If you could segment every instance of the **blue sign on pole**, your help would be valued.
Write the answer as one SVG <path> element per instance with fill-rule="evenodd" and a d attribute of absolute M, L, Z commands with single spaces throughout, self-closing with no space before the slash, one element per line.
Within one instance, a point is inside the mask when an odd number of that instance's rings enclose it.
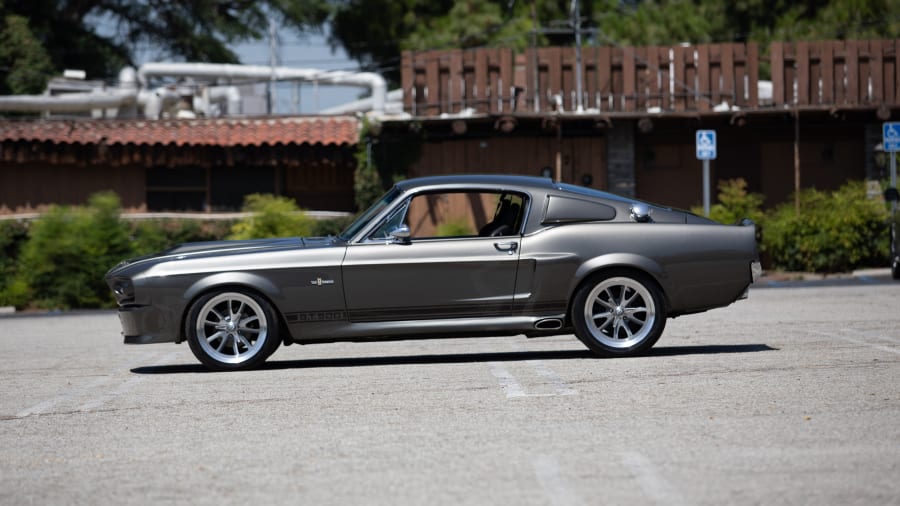
<path fill-rule="evenodd" d="M 717 156 L 716 130 L 698 130 L 696 133 L 696 156 L 698 160 L 714 160 Z"/>
<path fill-rule="evenodd" d="M 900 122 L 888 122 L 883 124 L 883 149 L 887 152 L 895 152 L 900 151 Z"/>

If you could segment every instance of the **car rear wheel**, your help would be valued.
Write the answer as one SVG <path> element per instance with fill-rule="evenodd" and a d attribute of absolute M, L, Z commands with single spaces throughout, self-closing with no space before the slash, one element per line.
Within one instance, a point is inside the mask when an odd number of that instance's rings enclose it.
<path fill-rule="evenodd" d="M 263 363 L 278 347 L 278 321 L 270 304 L 262 298 L 248 291 L 215 291 L 200 297 L 191 307 L 185 325 L 185 330 L 190 347 L 195 356 L 206 366 L 215 370 L 237 370 L 253 368 Z"/>
<path fill-rule="evenodd" d="M 625 356 L 637 354 L 652 347 L 662 334 L 666 320 L 666 310 L 661 291 L 655 283 L 645 276 L 626 271 L 601 273 L 589 279 L 577 292 L 573 304 L 572 315 L 577 337 L 598 356 Z"/>

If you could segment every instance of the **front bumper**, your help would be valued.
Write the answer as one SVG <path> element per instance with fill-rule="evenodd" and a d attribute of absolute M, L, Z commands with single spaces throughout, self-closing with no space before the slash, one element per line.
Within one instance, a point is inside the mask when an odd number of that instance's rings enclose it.
<path fill-rule="evenodd" d="M 147 344 L 169 342 L 176 342 L 178 337 L 177 324 L 164 312 L 153 306 L 141 306 L 133 305 L 120 307 L 118 314 L 122 328 L 125 344 Z"/>

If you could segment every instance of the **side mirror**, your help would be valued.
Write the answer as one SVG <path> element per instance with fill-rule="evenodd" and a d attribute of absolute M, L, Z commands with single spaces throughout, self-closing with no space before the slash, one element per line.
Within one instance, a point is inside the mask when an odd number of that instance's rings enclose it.
<path fill-rule="evenodd" d="M 650 212 L 649 206 L 643 203 L 633 203 L 630 209 L 630 216 L 632 220 L 639 223 L 643 223 L 651 221 Z"/>
<path fill-rule="evenodd" d="M 893 202 L 900 201 L 900 193 L 897 188 L 889 187 L 884 192 L 884 199 L 889 202 Z"/>
<path fill-rule="evenodd" d="M 409 227 L 405 225 L 401 225 L 396 228 L 390 231 L 389 235 L 390 235 L 394 242 L 404 243 L 409 242 L 410 237 L 411 233 Z"/>

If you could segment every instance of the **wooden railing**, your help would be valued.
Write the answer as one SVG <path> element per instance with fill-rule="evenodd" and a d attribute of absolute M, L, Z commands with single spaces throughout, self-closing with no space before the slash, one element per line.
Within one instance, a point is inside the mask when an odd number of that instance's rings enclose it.
<path fill-rule="evenodd" d="M 883 104 L 894 105 L 900 103 L 900 93 L 897 88 L 900 78 L 900 67 L 897 63 L 897 51 L 900 46 L 900 40 L 871 40 L 867 41 L 832 41 L 785 43 L 777 42 L 770 46 L 771 71 L 773 86 L 773 102 L 775 106 L 801 105 L 840 106 L 875 106 Z"/>
<path fill-rule="evenodd" d="M 761 100 L 758 86 L 760 76 L 760 50 L 755 43 L 741 44 L 737 43 L 660 47 L 586 47 L 582 49 L 582 108 L 594 112 L 666 112 L 727 110 L 736 106 L 741 110 L 801 106 L 870 107 L 881 105 L 900 105 L 900 66 L 897 61 L 899 40 L 774 43 L 769 47 L 768 61 L 771 74 L 772 99 Z M 559 110 L 572 111 L 577 109 L 575 48 L 552 47 L 527 50 L 518 56 L 510 49 L 485 49 L 415 52 L 403 52 L 402 75 L 405 111 L 417 116 L 435 116 L 446 113 L 457 114 L 469 109 L 477 113 L 542 113 Z"/>
<path fill-rule="evenodd" d="M 497 49 L 431 51 L 414 53 L 407 51 L 403 53 L 402 78 L 404 93 L 404 110 L 418 116 L 432 116 L 444 113 L 459 113 L 468 108 L 480 113 L 510 112 L 512 108 L 514 84 L 513 79 L 513 50 L 508 49 Z"/>

